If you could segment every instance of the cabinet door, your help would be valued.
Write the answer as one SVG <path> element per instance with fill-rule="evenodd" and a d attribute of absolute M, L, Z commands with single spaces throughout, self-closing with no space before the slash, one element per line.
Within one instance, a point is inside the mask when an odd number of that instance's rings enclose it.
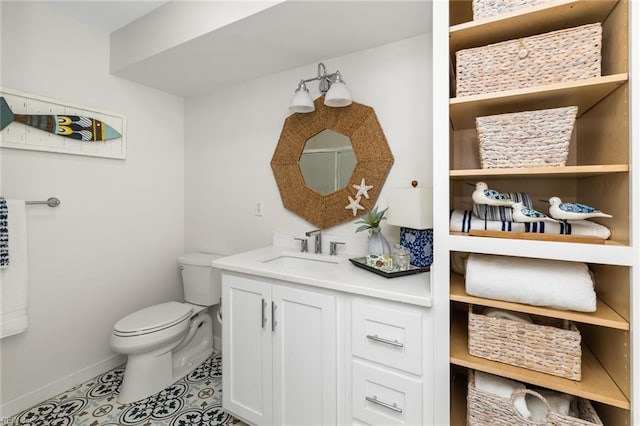
<path fill-rule="evenodd" d="M 336 297 L 303 290 L 280 286 L 272 286 L 273 310 L 273 345 L 274 425 L 333 425 L 337 423 L 337 398 Z"/>
<path fill-rule="evenodd" d="M 224 274 L 223 279 L 222 291 L 224 314 L 222 330 L 223 338 L 223 408 L 251 423 L 260 424 L 272 424 L 272 385 L 271 366 L 272 362 L 271 313 L 270 285 L 256 280 Z"/>

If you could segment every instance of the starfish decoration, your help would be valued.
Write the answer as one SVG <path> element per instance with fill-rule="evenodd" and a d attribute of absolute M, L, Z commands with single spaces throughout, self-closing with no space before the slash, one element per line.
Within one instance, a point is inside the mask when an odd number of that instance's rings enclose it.
<path fill-rule="evenodd" d="M 353 188 L 357 190 L 356 197 L 360 197 L 363 196 L 367 199 L 369 199 L 368 191 L 374 187 L 371 185 L 367 185 L 365 184 L 365 180 L 366 179 L 362 178 L 360 185 L 352 185 Z"/>
<path fill-rule="evenodd" d="M 361 197 L 357 196 L 355 200 L 350 196 L 348 196 L 349 202 L 349 204 L 344 208 L 347 209 L 351 209 L 353 212 L 353 216 L 356 216 L 358 210 L 364 210 L 364 208 L 360 204 Z"/>

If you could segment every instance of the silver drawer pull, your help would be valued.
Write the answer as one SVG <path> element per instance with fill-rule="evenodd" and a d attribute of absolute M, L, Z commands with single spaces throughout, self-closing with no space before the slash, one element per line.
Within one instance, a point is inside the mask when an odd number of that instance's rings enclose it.
<path fill-rule="evenodd" d="M 400 408 L 398 408 L 396 403 L 390 404 L 386 403 L 382 401 L 378 400 L 376 395 L 372 396 L 374 397 L 365 396 L 365 400 L 391 410 L 399 413 L 403 413 L 403 410 Z"/>
<path fill-rule="evenodd" d="M 367 339 L 386 344 L 402 348 L 403 346 L 404 348 L 404 344 L 395 339 L 393 341 L 388 339 L 383 338 L 379 337 L 376 333 L 376 335 L 366 335 Z"/>

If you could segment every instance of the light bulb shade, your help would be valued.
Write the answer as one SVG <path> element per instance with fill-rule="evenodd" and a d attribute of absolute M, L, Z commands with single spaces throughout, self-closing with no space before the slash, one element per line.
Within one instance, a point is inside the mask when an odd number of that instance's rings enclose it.
<path fill-rule="evenodd" d="M 289 107 L 290 111 L 294 113 L 309 113 L 314 111 L 315 109 L 313 101 L 310 96 L 309 92 L 306 88 L 296 90 Z"/>
<path fill-rule="evenodd" d="M 325 96 L 324 104 L 330 107 L 344 107 L 349 105 L 352 103 L 352 99 L 351 95 L 343 81 L 337 81 L 332 84 L 329 90 Z"/>
<path fill-rule="evenodd" d="M 402 188 L 392 188 L 389 200 L 389 211 L 387 215 L 387 223 L 391 225 L 399 226 L 419 230 L 429 229 L 433 227 L 432 208 L 432 189 L 425 187 L 400 187 Z"/>

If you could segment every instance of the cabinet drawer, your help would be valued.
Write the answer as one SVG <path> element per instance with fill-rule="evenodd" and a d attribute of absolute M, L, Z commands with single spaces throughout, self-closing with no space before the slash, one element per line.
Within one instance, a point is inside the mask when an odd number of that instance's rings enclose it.
<path fill-rule="evenodd" d="M 396 309 L 387 305 L 368 303 L 357 300 L 352 304 L 352 351 L 353 355 L 418 375 L 422 375 L 422 316 L 420 312 Z"/>
<path fill-rule="evenodd" d="M 422 381 L 379 367 L 366 364 L 358 360 L 353 360 L 352 411 L 354 419 L 373 425 L 381 424 L 388 425 L 417 425 L 422 423 Z"/>

